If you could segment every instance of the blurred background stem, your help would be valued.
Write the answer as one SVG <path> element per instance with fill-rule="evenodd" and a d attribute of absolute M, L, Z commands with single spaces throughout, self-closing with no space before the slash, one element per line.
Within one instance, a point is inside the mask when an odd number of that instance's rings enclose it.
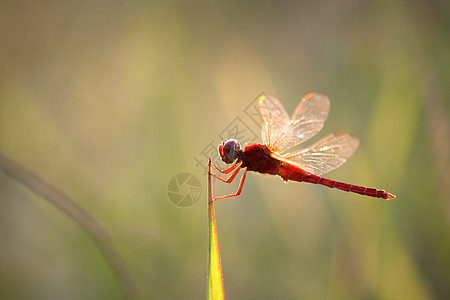
<path fill-rule="evenodd" d="M 107 231 L 98 221 L 72 199 L 19 164 L 0 152 L 0 168 L 4 173 L 17 181 L 67 215 L 83 228 L 93 239 L 104 258 L 113 272 L 122 293 L 125 299 L 136 299 L 138 295 L 136 288 L 126 267 L 123 260 L 117 252 Z"/>

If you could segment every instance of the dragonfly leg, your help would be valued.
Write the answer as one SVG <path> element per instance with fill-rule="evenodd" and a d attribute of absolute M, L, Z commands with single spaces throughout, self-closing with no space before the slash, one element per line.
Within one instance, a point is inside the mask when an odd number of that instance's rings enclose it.
<path fill-rule="evenodd" d="M 242 163 L 242 161 L 239 162 L 224 170 L 222 170 L 214 164 L 212 164 L 218 171 L 224 174 L 228 174 L 236 168 L 240 166 Z"/>
<path fill-rule="evenodd" d="M 231 183 L 237 175 L 241 169 L 239 168 L 237 168 L 228 179 L 225 180 L 218 176 L 214 174 L 211 175 L 218 179 L 222 181 L 223 182 L 227 183 Z"/>
<path fill-rule="evenodd" d="M 241 193 L 243 188 L 243 184 L 244 184 L 247 172 L 247 168 L 245 168 L 244 172 L 241 179 L 237 192 L 234 194 L 223 196 L 215 198 L 214 198 L 212 202 L 216 201 L 217 200 L 229 198 L 239 196 Z"/>

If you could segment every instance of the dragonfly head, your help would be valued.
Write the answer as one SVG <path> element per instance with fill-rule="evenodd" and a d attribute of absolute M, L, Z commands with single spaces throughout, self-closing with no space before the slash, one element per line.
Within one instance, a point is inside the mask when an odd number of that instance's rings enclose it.
<path fill-rule="evenodd" d="M 238 141 L 234 139 L 229 139 L 218 146 L 219 150 L 219 153 L 222 159 L 225 163 L 230 164 L 234 162 L 236 158 L 238 158 L 239 153 L 242 151 L 240 145 Z"/>

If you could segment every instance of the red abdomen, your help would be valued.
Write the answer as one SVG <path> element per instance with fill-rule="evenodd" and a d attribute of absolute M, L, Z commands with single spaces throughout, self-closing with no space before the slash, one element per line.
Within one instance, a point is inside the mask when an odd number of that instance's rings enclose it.
<path fill-rule="evenodd" d="M 291 180 L 301 182 L 306 182 L 316 184 L 320 184 L 326 186 L 330 188 L 334 188 L 349 192 L 351 192 L 359 194 L 378 198 L 389 199 L 395 198 L 395 196 L 383 190 L 379 190 L 374 188 L 368 188 L 363 186 L 359 186 L 351 184 L 340 182 L 328 179 L 309 173 L 298 167 L 294 165 L 290 164 L 283 163 L 280 168 L 279 175 L 286 181 Z"/>
<path fill-rule="evenodd" d="M 281 177 L 287 182 L 288 180 L 300 182 L 305 182 L 324 185 L 330 188 L 336 188 L 341 190 L 360 194 L 368 196 L 386 199 L 393 199 L 395 196 L 383 190 L 379 190 L 374 188 L 370 188 L 339 182 L 321 177 L 308 172 L 293 164 L 275 158 L 271 156 L 272 151 L 268 149 L 265 145 L 260 144 L 256 144 L 246 147 L 244 150 L 241 158 L 242 162 L 242 167 L 246 167 L 249 171 L 253 171 L 267 174 L 278 175 Z"/>

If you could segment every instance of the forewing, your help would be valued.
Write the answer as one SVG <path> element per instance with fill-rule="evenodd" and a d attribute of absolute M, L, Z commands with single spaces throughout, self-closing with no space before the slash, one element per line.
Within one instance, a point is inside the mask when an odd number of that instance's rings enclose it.
<path fill-rule="evenodd" d="M 264 95 L 260 97 L 258 102 L 261 116 L 263 120 L 262 130 L 261 134 L 263 142 L 272 149 L 281 152 L 297 145 L 307 140 L 317 134 L 322 128 L 328 116 L 330 104 L 328 97 L 315 93 L 311 93 L 302 98 L 302 99 L 290 119 L 282 105 L 276 98 L 270 96 Z"/>
<path fill-rule="evenodd" d="M 263 94 L 262 94 L 258 100 L 258 104 L 263 123 L 261 130 L 261 137 L 264 144 L 274 150 L 279 150 L 275 145 L 275 143 L 278 139 L 278 137 L 283 130 L 287 127 L 290 122 L 290 119 L 283 106 L 277 98 Z"/>
<path fill-rule="evenodd" d="M 335 133 L 324 138 L 307 148 L 283 155 L 283 158 L 293 162 L 306 171 L 319 176 L 332 170 L 340 166 L 352 155 L 359 145 L 359 139 L 347 133 Z"/>
<path fill-rule="evenodd" d="M 274 144 L 276 148 L 280 149 L 280 151 L 284 151 L 305 141 L 316 135 L 322 128 L 328 116 L 330 104 L 329 98 L 327 96 L 315 93 L 311 93 L 303 97 L 293 114 L 288 125 L 284 127 L 276 137 Z"/>

